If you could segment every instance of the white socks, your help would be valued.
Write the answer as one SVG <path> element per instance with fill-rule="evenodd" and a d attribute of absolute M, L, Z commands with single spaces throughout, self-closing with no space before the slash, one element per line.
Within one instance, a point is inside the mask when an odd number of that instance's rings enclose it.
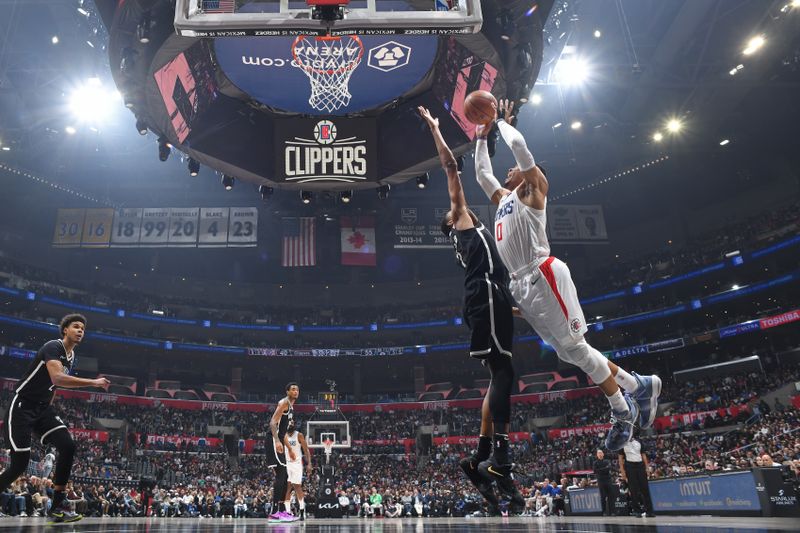
<path fill-rule="evenodd" d="M 626 391 L 631 394 L 635 392 L 639 386 L 637 380 L 629 373 L 622 369 L 619 366 L 616 376 L 614 376 L 615 381 L 620 387 Z"/>
<path fill-rule="evenodd" d="M 629 413 L 629 408 L 624 398 L 621 390 L 618 390 L 616 393 L 610 396 L 606 396 L 612 408 L 615 412 L 622 413 Z"/>
<path fill-rule="evenodd" d="M 299 509 L 301 510 L 305 510 L 305 503 L 304 498 L 300 498 L 302 499 L 299 499 Z"/>

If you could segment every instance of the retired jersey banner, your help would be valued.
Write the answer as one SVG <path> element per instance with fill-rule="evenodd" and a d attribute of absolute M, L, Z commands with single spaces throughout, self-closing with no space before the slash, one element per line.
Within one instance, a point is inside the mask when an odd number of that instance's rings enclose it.
<path fill-rule="evenodd" d="M 566 205 L 559 204 L 547 207 L 547 214 L 548 222 L 547 229 L 549 238 L 553 241 L 562 242 L 589 241 L 608 241 L 608 236 L 604 219 L 603 207 L 599 205 Z"/>
<path fill-rule="evenodd" d="M 340 217 L 341 233 L 341 265 L 364 266 L 376 266 L 376 245 L 375 222 L 374 217 L 368 216 L 360 217 Z"/>

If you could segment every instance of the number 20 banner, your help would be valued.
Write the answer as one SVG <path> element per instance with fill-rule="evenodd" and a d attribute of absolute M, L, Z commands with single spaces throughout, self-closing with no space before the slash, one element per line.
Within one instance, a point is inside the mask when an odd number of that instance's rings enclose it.
<path fill-rule="evenodd" d="M 257 245 L 258 209 L 253 207 L 216 208 L 127 208 L 116 211 L 109 209 L 59 209 L 52 244 L 57 247 L 238 247 L 252 247 Z"/>

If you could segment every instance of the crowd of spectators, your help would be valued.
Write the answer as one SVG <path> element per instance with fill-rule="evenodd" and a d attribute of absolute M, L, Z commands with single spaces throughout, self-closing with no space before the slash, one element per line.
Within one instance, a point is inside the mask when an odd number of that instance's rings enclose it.
<path fill-rule="evenodd" d="M 54 271 L 24 263 L 0 255 L 0 281 L 11 287 L 52 295 L 86 305 L 99 305 L 143 313 L 157 309 L 166 316 L 203 319 L 213 316 L 220 321 L 246 323 L 302 324 L 318 326 L 427 321 L 432 320 L 449 320 L 461 314 L 460 301 L 427 302 L 418 308 L 388 304 L 377 307 L 328 305 L 303 308 L 240 302 L 234 307 L 220 309 L 218 305 L 197 298 L 172 294 L 168 297 L 136 290 L 123 283 L 106 284 L 92 282 L 91 289 L 74 284 L 64 285 L 62 277 Z M 742 252 L 765 246 L 774 240 L 797 233 L 800 205 L 796 202 L 781 208 L 769 210 L 739 222 L 729 224 L 724 231 L 714 230 L 697 236 L 678 249 L 672 247 L 626 260 L 617 260 L 602 268 L 593 268 L 591 277 L 578 280 L 582 296 L 589 297 L 612 290 L 669 278 L 723 259 L 726 253 L 738 250 Z M 640 311 L 667 304 L 656 299 L 636 301 Z"/>
<path fill-rule="evenodd" d="M 430 456 L 416 456 L 412 454 L 342 455 L 334 458 L 339 471 L 336 494 L 348 514 L 354 516 L 463 516 L 481 509 L 481 500 L 458 468 L 458 461 L 472 450 L 467 445 L 443 445 L 434 447 Z M 752 424 L 733 426 L 723 433 L 702 430 L 684 431 L 641 438 L 643 449 L 649 459 L 649 478 L 677 477 L 705 472 L 730 471 L 760 466 L 782 465 L 795 480 L 800 470 L 800 415 L 794 407 L 766 414 Z M 150 501 L 154 514 L 167 517 L 263 517 L 269 514 L 271 472 L 261 455 L 245 455 L 232 463 L 224 454 L 138 450 L 137 465 L 147 462 L 165 467 L 179 475 L 164 477 Z M 562 510 L 564 490 L 593 484 L 587 475 L 575 476 L 573 471 L 590 470 L 594 453 L 602 440 L 598 435 L 575 435 L 562 439 L 520 442 L 513 445 L 511 452 L 517 462 L 519 487 L 527 502 L 526 512 L 539 515 L 556 514 Z M 137 516 L 144 512 L 143 495 L 137 488 L 135 471 L 105 479 L 90 475 L 100 467 L 98 457 L 86 452 L 92 448 L 82 442 L 68 494 L 78 511 L 97 516 Z M 52 492 L 52 481 L 32 474 L 22 478 L 0 497 L 0 511 L 15 515 L 36 515 L 46 511 Z M 319 480 L 320 456 L 314 458 L 314 471 L 307 483 L 307 506 L 314 510 L 314 490 Z M 614 472 L 618 471 L 615 456 L 609 454 Z"/>

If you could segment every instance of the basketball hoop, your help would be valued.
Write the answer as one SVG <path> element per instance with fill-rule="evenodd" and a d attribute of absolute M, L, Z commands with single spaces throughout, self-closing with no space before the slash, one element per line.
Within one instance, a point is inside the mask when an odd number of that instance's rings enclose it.
<path fill-rule="evenodd" d="M 333 445 L 333 441 L 329 440 L 331 439 L 326 439 L 323 443 L 323 447 L 324 453 L 326 457 L 326 462 L 329 460 L 332 453 Z"/>
<path fill-rule="evenodd" d="M 293 65 L 303 70 L 310 80 L 312 92 L 308 102 L 314 109 L 331 113 L 349 104 L 351 97 L 348 86 L 351 75 L 360 63 L 364 53 L 363 43 L 357 35 L 335 36 L 311 36 L 301 35 L 296 38 L 292 45 Z"/>

